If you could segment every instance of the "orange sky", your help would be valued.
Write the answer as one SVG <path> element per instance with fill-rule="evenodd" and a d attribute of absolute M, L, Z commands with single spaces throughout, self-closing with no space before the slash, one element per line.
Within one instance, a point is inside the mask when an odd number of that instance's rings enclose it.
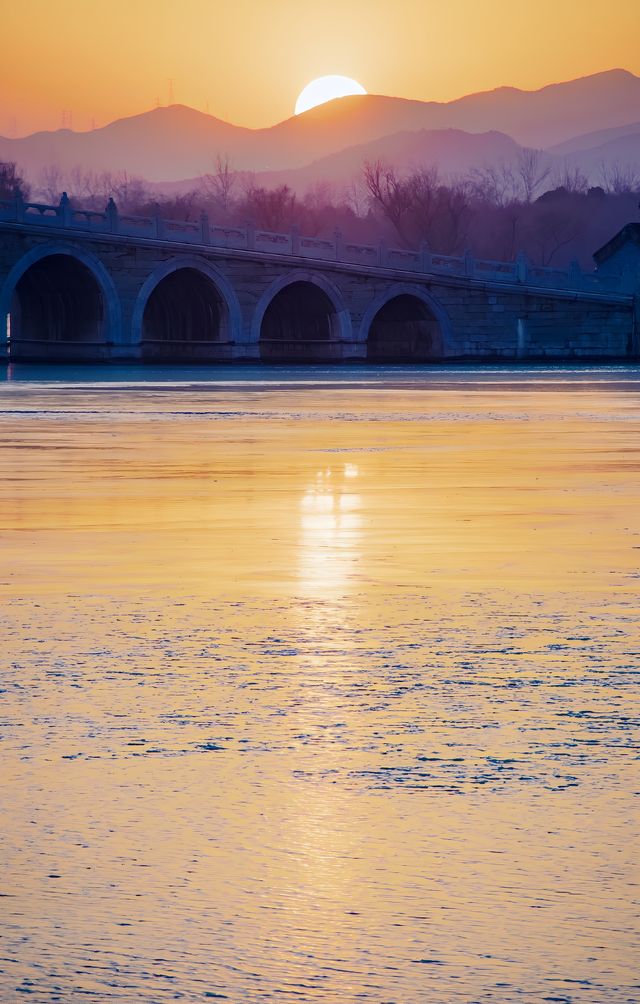
<path fill-rule="evenodd" d="M 70 111 L 73 129 L 83 129 L 169 102 L 171 81 L 174 100 L 252 128 L 271 124 L 291 115 L 298 92 L 314 77 L 333 72 L 355 77 L 371 92 L 429 100 L 446 100 L 471 92 L 508 84 L 530 89 L 549 83 L 619 66 L 640 74 L 640 19 L 636 0 L 584 0 L 494 0 L 297 0 L 31 0 L 3 6 L 3 51 L 0 66 L 0 134 L 22 135 L 40 128 L 58 128 Z"/>

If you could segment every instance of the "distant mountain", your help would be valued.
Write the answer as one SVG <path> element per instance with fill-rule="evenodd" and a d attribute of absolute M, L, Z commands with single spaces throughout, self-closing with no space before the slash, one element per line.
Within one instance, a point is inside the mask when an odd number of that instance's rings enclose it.
<path fill-rule="evenodd" d="M 119 120 L 99 129 L 81 133 L 64 130 L 41 132 L 16 140 L 0 139 L 0 159 L 16 160 L 33 178 L 43 166 L 56 164 L 66 171 L 78 165 L 87 170 L 121 170 L 153 180 L 162 177 L 178 177 L 209 169 L 217 152 L 229 150 L 239 163 L 251 162 L 253 155 L 254 132 L 250 130 L 235 126 L 185 106 L 173 105 Z"/>
<path fill-rule="evenodd" d="M 617 69 L 528 92 L 509 87 L 467 96 L 447 103 L 425 102 L 373 95 L 344 97 L 266 129 L 252 130 L 236 126 L 184 106 L 174 105 L 116 121 L 105 127 L 80 134 L 67 130 L 37 133 L 20 139 L 0 138 L 0 159 L 15 160 L 34 178 L 44 165 L 55 164 L 66 170 L 76 165 L 92 170 L 123 169 L 153 181 L 167 181 L 193 177 L 210 169 L 217 154 L 228 154 L 235 169 L 264 172 L 296 169 L 349 148 L 401 133 L 453 129 L 475 134 L 503 132 L 522 145 L 548 147 L 587 133 L 637 122 L 640 105 L 640 76 Z"/>
<path fill-rule="evenodd" d="M 591 149 L 624 137 L 640 134 L 640 121 L 597 131 L 577 136 L 548 148 L 548 152 L 554 155 L 563 156 L 577 152 Z"/>
<path fill-rule="evenodd" d="M 363 144 L 355 145 L 302 167 L 287 170 L 240 173 L 243 183 L 251 177 L 254 183 L 269 188 L 286 184 L 296 193 L 302 195 L 319 182 L 326 182 L 339 190 L 359 175 L 365 161 L 382 160 L 399 168 L 408 168 L 437 166 L 442 179 L 468 175 L 473 168 L 516 166 L 523 148 L 507 135 L 494 131 L 476 134 L 455 129 L 402 132 Z M 544 151 L 539 168 L 548 170 L 545 188 L 561 184 L 566 171 L 576 168 L 585 175 L 590 185 L 604 184 L 603 172 L 612 181 L 615 174 L 640 177 L 640 129 L 634 134 L 624 135 L 588 149 L 578 149 L 575 153 L 557 154 Z M 187 192 L 198 187 L 201 179 L 197 176 L 180 180 L 157 182 L 153 186 L 156 191 L 170 196 Z M 615 134 L 615 130 L 608 130 L 592 136 Z"/>
<path fill-rule="evenodd" d="M 524 146 L 547 148 L 579 134 L 637 121 L 640 107 L 640 78 L 626 70 L 615 69 L 566 82 L 550 85 L 536 91 L 529 92 L 507 87 L 466 97 L 450 104 L 452 121 L 448 124 L 473 131 L 479 131 L 491 128 L 507 133 Z"/>
<path fill-rule="evenodd" d="M 442 178 L 467 174 L 472 168 L 498 164 L 516 163 L 522 148 L 506 135 L 496 132 L 472 134 L 459 130 L 449 129 L 398 133 L 364 144 L 356 145 L 300 168 L 282 171 L 257 172 L 254 176 L 255 183 L 269 188 L 285 184 L 301 195 L 316 183 L 326 182 L 338 188 L 343 187 L 359 174 L 365 161 L 372 162 L 379 159 L 402 168 L 437 166 Z M 185 191 L 197 186 L 198 178 L 171 185 L 160 185 L 166 191 Z"/>
<path fill-rule="evenodd" d="M 563 162 L 579 168 L 588 178 L 592 184 L 601 184 L 603 180 L 602 175 L 603 170 L 609 174 L 613 171 L 626 172 L 636 177 L 640 182 L 640 129 L 634 134 L 622 136 L 587 150 L 580 150 L 563 158 Z"/>

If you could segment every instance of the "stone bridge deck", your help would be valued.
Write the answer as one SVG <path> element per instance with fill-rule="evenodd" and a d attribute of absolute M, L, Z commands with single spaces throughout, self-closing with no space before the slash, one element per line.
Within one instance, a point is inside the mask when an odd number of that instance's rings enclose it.
<path fill-rule="evenodd" d="M 14 200 L 0 200 L 0 330 L 9 332 L 3 355 L 16 360 L 131 360 L 207 362 L 231 360 L 312 361 L 363 360 L 397 362 L 449 359 L 575 358 L 629 359 L 638 355 L 636 291 L 622 275 L 582 271 L 576 263 L 567 270 L 533 267 L 521 254 L 515 262 L 499 262 L 435 254 L 425 245 L 417 251 L 351 243 L 337 233 L 329 239 L 213 225 L 204 214 L 195 222 L 120 215 L 112 202 L 104 213 L 73 209 L 66 199 L 56 207 Z"/>

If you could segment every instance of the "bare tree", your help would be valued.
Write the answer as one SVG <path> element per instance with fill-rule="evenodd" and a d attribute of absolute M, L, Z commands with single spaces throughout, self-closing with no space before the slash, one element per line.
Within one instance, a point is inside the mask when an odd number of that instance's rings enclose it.
<path fill-rule="evenodd" d="M 607 193 L 616 195 L 635 194 L 640 190 L 640 171 L 631 165 L 616 161 L 612 163 L 601 162 L 599 172 L 602 186 Z"/>
<path fill-rule="evenodd" d="M 369 196 L 367 188 L 360 179 L 354 178 L 343 190 L 342 197 L 345 204 L 353 213 L 355 217 L 362 218 L 366 216 L 369 206 Z"/>
<path fill-rule="evenodd" d="M 237 207 L 237 213 L 250 220 L 257 226 L 266 230 L 282 232 L 288 230 L 296 220 L 298 205 L 295 193 L 285 184 L 275 189 L 269 190 L 263 187 L 253 187 L 248 190 L 244 200 Z"/>
<path fill-rule="evenodd" d="M 327 206 L 335 204 L 335 194 L 334 187 L 329 181 L 323 180 L 317 180 L 307 188 L 303 200 L 304 205 L 310 209 L 317 210 L 324 210 Z"/>
<path fill-rule="evenodd" d="M 462 179 L 452 179 L 448 185 L 439 186 L 437 190 L 438 201 L 437 212 L 432 225 L 433 236 L 444 253 L 451 253 L 460 249 L 465 237 L 471 213 L 468 183 Z"/>
<path fill-rule="evenodd" d="M 222 211 L 228 212 L 232 203 L 232 194 L 237 185 L 237 173 L 232 167 L 228 153 L 223 157 L 218 153 L 215 162 L 215 168 L 213 172 L 207 173 L 202 176 L 202 185 L 207 195 L 211 197 Z"/>
<path fill-rule="evenodd" d="M 550 164 L 545 162 L 543 153 L 540 149 L 523 148 L 520 153 L 517 165 L 517 174 L 519 178 L 525 203 L 529 204 L 533 201 L 542 185 L 550 175 L 551 169 Z"/>
<path fill-rule="evenodd" d="M 147 183 L 141 178 L 125 171 L 121 171 L 110 177 L 109 184 L 104 186 L 103 194 L 106 200 L 111 197 L 122 210 L 132 211 L 150 197 Z"/>
<path fill-rule="evenodd" d="M 333 187 L 330 182 L 319 180 L 309 187 L 305 194 L 299 207 L 301 211 L 298 217 L 298 225 L 303 227 L 305 232 L 311 236 L 315 236 L 328 226 L 330 220 L 335 217 L 335 195 Z"/>
<path fill-rule="evenodd" d="M 432 166 L 427 168 L 420 169 L 410 174 L 405 183 L 409 201 L 409 209 L 414 230 L 420 239 L 428 238 L 432 230 L 443 201 L 442 197 L 445 190 L 439 181 L 438 171 L 436 167 Z"/>
<path fill-rule="evenodd" d="M 554 171 L 552 177 L 552 183 L 554 188 L 561 189 L 570 194 L 586 194 L 589 187 L 589 181 L 587 175 L 576 165 L 571 165 L 566 159 L 563 164 Z"/>
<path fill-rule="evenodd" d="M 156 196 L 147 194 L 146 201 L 130 205 L 129 210 L 143 216 L 153 216 L 157 214 L 164 219 L 171 220 L 192 221 L 198 219 L 201 203 L 198 191 L 192 190 L 169 197 Z"/>
<path fill-rule="evenodd" d="M 408 232 L 407 224 L 412 202 L 412 194 L 409 187 L 397 174 L 396 169 L 380 160 L 373 162 L 365 162 L 363 170 L 363 178 L 373 204 L 381 211 L 383 215 L 392 225 L 403 243 L 410 246 L 411 242 Z"/>
<path fill-rule="evenodd" d="M 29 186 L 25 180 L 23 175 L 15 162 L 8 162 L 0 161 L 0 198 L 5 199 L 14 198 L 17 192 L 24 199 L 28 199 L 30 190 Z"/>
<path fill-rule="evenodd" d="M 97 172 L 75 166 L 65 175 L 57 165 L 51 165 L 43 169 L 40 176 L 40 192 L 52 202 L 57 201 L 63 189 L 68 192 L 70 198 L 77 205 L 87 209 L 103 210 L 108 198 L 113 198 L 119 207 L 129 211 L 149 200 L 149 190 L 144 180 L 125 171 L 113 172 L 108 170 Z"/>
<path fill-rule="evenodd" d="M 459 244 L 470 213 L 469 184 L 462 180 L 454 180 L 447 185 L 440 181 L 437 168 L 432 166 L 416 170 L 401 178 L 395 169 L 378 161 L 364 165 L 364 180 L 373 203 L 393 226 L 405 246 L 416 247 L 425 240 L 447 253 L 453 251 Z"/>
<path fill-rule="evenodd" d="M 496 207 L 503 207 L 508 206 L 518 201 L 519 193 L 519 183 L 512 166 L 505 163 L 497 165 L 491 165 L 480 168 L 474 168 L 469 172 L 468 183 L 471 194 L 480 201 Z"/>
<path fill-rule="evenodd" d="M 85 208 L 92 209 L 102 209 L 106 200 L 113 194 L 114 189 L 113 174 L 109 171 L 97 172 L 83 169 L 80 165 L 75 165 L 62 179 L 64 187 L 73 202 Z"/>
<path fill-rule="evenodd" d="M 53 204 L 58 202 L 64 188 L 63 178 L 63 174 L 62 170 L 58 164 L 51 164 L 43 167 L 39 173 L 37 190 L 39 195 L 42 195 L 48 203 Z"/>

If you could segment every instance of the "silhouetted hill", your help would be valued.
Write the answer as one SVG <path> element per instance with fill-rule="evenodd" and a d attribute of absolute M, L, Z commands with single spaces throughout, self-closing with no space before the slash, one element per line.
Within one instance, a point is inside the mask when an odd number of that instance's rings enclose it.
<path fill-rule="evenodd" d="M 636 175 L 640 182 L 640 129 L 634 134 L 622 136 L 587 150 L 579 150 L 562 158 L 565 163 L 579 168 L 587 177 L 592 184 L 601 184 L 603 171 L 611 176 L 611 171 L 625 172 L 631 175 Z"/>
<path fill-rule="evenodd" d="M 474 168 L 517 166 L 523 148 L 507 135 L 494 131 L 476 134 L 454 129 L 399 133 L 366 143 L 353 146 L 299 168 L 287 170 L 239 173 L 241 183 L 250 180 L 256 185 L 268 188 L 287 185 L 300 196 L 319 183 L 328 183 L 338 191 L 361 174 L 362 164 L 380 159 L 401 169 L 436 166 L 443 181 L 466 175 Z M 619 179 L 637 174 L 640 180 L 640 129 L 634 134 L 621 136 L 601 145 L 565 154 L 543 153 L 540 164 L 541 171 L 548 168 L 545 189 L 562 184 L 565 173 L 575 168 L 585 175 L 589 186 L 613 181 L 616 171 Z M 200 175 L 189 178 L 154 183 L 153 187 L 166 195 L 183 194 L 199 187 L 201 180 Z M 609 130 L 596 135 L 605 135 L 616 130 Z"/>
<path fill-rule="evenodd" d="M 116 121 L 105 127 L 81 134 L 66 130 L 38 133 L 19 139 L 0 138 L 0 159 L 15 160 L 34 178 L 44 165 L 55 163 L 66 170 L 76 165 L 92 170 L 123 169 L 155 181 L 193 177 L 211 168 L 216 155 L 227 153 L 236 169 L 255 171 L 279 171 L 299 168 L 346 149 L 405 132 L 454 129 L 470 133 L 505 133 L 524 146 L 548 147 L 576 136 L 637 121 L 640 104 L 640 78 L 625 70 L 613 70 L 528 92 L 508 87 L 471 95 L 447 103 L 425 102 L 373 95 L 342 98 L 266 129 L 252 130 L 236 126 L 178 104 Z"/>
<path fill-rule="evenodd" d="M 452 129 L 442 130 L 423 130 L 415 132 L 402 132 L 366 143 L 353 146 L 330 156 L 319 159 L 304 167 L 286 171 L 257 173 L 255 183 L 269 187 L 286 184 L 297 193 L 303 193 L 316 183 L 326 182 L 339 188 L 347 184 L 359 174 L 365 161 L 373 162 L 379 159 L 401 168 L 408 168 L 436 166 L 443 178 L 466 174 L 474 167 L 516 162 L 522 148 L 506 135 L 496 132 L 474 134 Z"/>
<path fill-rule="evenodd" d="M 88 170 L 125 170 L 148 178 L 177 177 L 207 169 L 218 151 L 230 150 L 239 161 L 251 160 L 252 152 L 244 153 L 255 142 L 253 131 L 235 126 L 183 105 L 173 105 L 119 120 L 99 129 L 81 133 L 64 130 L 41 132 L 16 140 L 0 139 L 0 159 L 16 160 L 33 176 L 45 165 L 58 164 L 64 171 L 79 165 Z"/>
<path fill-rule="evenodd" d="M 640 104 L 640 78 L 623 69 L 614 69 L 567 82 L 549 85 L 538 90 L 529 92 L 507 87 L 462 98 L 449 104 L 452 125 L 472 131 L 479 131 L 491 128 L 507 133 L 523 146 L 547 148 L 579 134 L 637 121 Z"/>
<path fill-rule="evenodd" d="M 586 151 L 624 137 L 640 134 L 640 122 L 622 125 L 577 136 L 548 148 L 548 152 L 557 156 L 563 156 L 585 150 Z"/>
<path fill-rule="evenodd" d="M 522 148 L 508 136 L 495 132 L 472 134 L 450 129 L 399 133 L 366 143 L 353 146 L 299 168 L 287 170 L 239 173 L 243 182 L 251 179 L 254 184 L 268 188 L 285 185 L 301 195 L 317 183 L 325 182 L 339 189 L 358 176 L 365 161 L 382 160 L 402 168 L 437 166 L 442 178 L 449 178 L 467 173 L 473 167 L 516 162 Z M 201 176 L 191 178 L 153 183 L 155 189 L 168 195 L 181 194 L 199 187 Z"/>

